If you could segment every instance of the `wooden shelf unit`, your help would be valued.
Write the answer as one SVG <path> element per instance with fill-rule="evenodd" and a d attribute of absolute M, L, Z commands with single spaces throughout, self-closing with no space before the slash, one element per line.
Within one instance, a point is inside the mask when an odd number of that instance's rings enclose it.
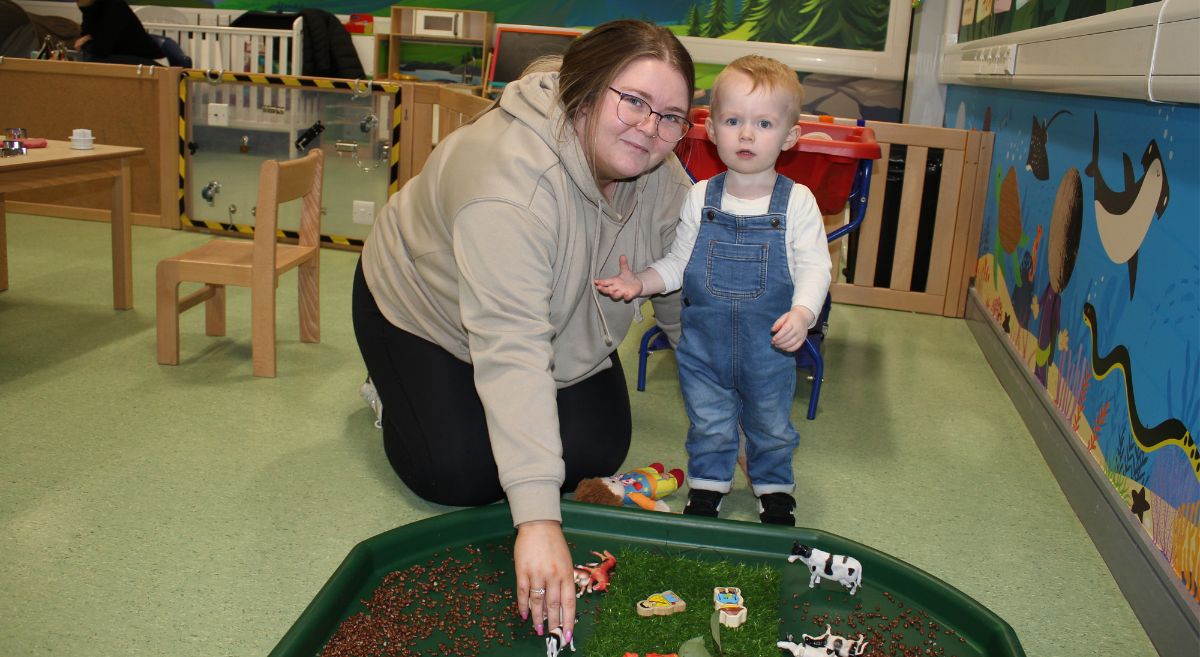
<path fill-rule="evenodd" d="M 403 65 L 408 61 L 403 54 L 404 43 L 443 46 L 462 46 L 479 49 L 480 84 L 454 85 L 468 88 L 471 92 L 482 95 L 487 83 L 486 78 L 494 29 L 492 12 L 452 9 L 435 9 L 394 5 L 390 9 L 391 28 L 389 33 L 375 33 L 376 79 L 418 80 L 404 77 Z M 429 29 L 423 30 L 418 23 L 424 19 L 443 25 L 452 21 L 452 26 L 439 33 L 430 33 Z"/>

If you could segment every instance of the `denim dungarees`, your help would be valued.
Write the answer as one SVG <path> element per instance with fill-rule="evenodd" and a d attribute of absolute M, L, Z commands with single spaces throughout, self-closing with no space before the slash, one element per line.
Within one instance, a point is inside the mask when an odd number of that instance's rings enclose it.
<path fill-rule="evenodd" d="M 739 445 L 739 425 L 746 436 L 748 468 L 755 495 L 793 491 L 792 455 L 800 439 L 790 419 L 797 372 L 794 357 L 771 346 L 771 325 L 792 306 L 793 285 L 787 262 L 786 213 L 794 181 L 778 175 L 766 215 L 736 216 L 720 209 L 726 179 L 724 172 L 709 180 L 694 248 L 683 274 L 682 336 L 676 350 L 680 382 L 690 423 L 687 439 L 689 487 L 724 492 L 730 491 Z"/>

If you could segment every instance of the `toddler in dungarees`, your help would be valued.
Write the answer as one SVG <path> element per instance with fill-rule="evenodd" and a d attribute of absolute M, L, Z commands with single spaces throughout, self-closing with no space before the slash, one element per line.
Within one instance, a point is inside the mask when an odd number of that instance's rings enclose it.
<path fill-rule="evenodd" d="M 739 428 L 746 436 L 747 471 L 763 523 L 795 525 L 792 457 L 800 439 L 790 420 L 796 377 L 793 353 L 801 347 L 822 306 L 831 282 L 831 264 L 823 223 L 813 194 L 805 187 L 775 172 L 777 156 L 797 143 L 802 90 L 795 73 L 776 60 L 751 54 L 731 62 L 713 83 L 711 114 L 704 126 L 728 170 L 691 188 L 670 253 L 641 272 L 633 272 L 622 255 L 620 275 L 595 281 L 598 290 L 611 298 L 627 300 L 682 289 L 682 335 L 676 349 L 680 383 L 690 424 L 687 438 L 689 495 L 684 513 L 717 517 L 722 498 L 730 491 L 739 449 Z"/>

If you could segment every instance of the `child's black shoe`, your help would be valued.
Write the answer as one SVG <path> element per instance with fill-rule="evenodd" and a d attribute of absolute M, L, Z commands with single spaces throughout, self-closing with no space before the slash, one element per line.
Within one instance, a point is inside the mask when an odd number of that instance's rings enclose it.
<path fill-rule="evenodd" d="M 780 492 L 766 494 L 759 497 L 759 515 L 761 523 L 791 526 L 795 526 L 795 519 L 794 512 L 796 504 L 794 498 L 789 494 Z"/>
<path fill-rule="evenodd" d="M 688 500 L 682 514 L 691 515 L 696 515 L 708 517 L 717 517 L 724 494 L 716 491 L 695 489 L 690 489 L 688 495 Z"/>

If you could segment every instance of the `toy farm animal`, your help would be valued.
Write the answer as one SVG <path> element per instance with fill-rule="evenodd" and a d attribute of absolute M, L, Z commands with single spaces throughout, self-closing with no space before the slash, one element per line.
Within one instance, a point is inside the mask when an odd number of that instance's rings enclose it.
<path fill-rule="evenodd" d="M 832 640 L 826 639 L 826 643 L 821 643 L 821 639 L 829 636 L 828 630 L 819 637 L 810 637 L 807 633 L 798 644 L 789 633 L 786 641 L 775 641 L 775 646 L 792 653 L 792 657 L 859 657 L 863 655 L 869 641 L 862 641 L 863 635 L 859 633 L 857 641 L 848 641 L 844 638 L 834 634 Z"/>
<path fill-rule="evenodd" d="M 676 491 L 683 481 L 685 472 L 677 468 L 667 471 L 661 463 L 653 463 L 648 467 L 635 469 L 628 472 L 608 477 L 595 477 L 586 479 L 580 482 L 575 491 L 575 501 L 616 506 L 637 506 L 644 509 L 667 512 L 669 508 L 662 498 Z"/>
<path fill-rule="evenodd" d="M 603 553 L 593 551 L 593 554 L 600 558 L 601 562 L 578 565 L 574 567 L 574 580 L 578 588 L 577 593 L 577 599 L 585 593 L 591 593 L 595 591 L 605 591 L 609 584 L 611 573 L 617 563 L 616 558 L 606 549 Z"/>
<path fill-rule="evenodd" d="M 828 657 L 824 648 L 812 646 L 802 642 L 798 643 L 794 642 L 794 636 L 788 633 L 786 641 L 777 641 L 777 647 L 788 652 L 794 657 Z"/>
<path fill-rule="evenodd" d="M 830 626 L 828 624 L 825 633 L 815 637 L 803 633 L 801 643 L 795 643 L 793 635 L 789 633 L 786 641 L 777 641 L 777 647 L 791 652 L 794 657 L 859 657 L 864 654 L 866 646 L 869 642 L 863 641 L 863 635 L 859 634 L 857 639 L 853 640 L 837 635 L 832 635 Z"/>
<path fill-rule="evenodd" d="M 848 588 L 851 595 L 855 594 L 861 582 L 862 568 L 858 560 L 848 556 L 834 555 L 824 551 L 803 545 L 797 541 L 793 546 L 788 562 L 793 563 L 798 560 L 804 563 L 809 569 L 811 574 L 810 583 L 810 588 L 815 587 L 822 578 L 833 580 Z"/>
<path fill-rule="evenodd" d="M 571 652 L 575 652 L 575 647 L 572 639 L 570 642 L 565 641 L 564 633 L 562 625 L 550 630 L 546 640 L 546 651 L 547 657 L 558 657 L 565 647 L 569 647 Z"/>

